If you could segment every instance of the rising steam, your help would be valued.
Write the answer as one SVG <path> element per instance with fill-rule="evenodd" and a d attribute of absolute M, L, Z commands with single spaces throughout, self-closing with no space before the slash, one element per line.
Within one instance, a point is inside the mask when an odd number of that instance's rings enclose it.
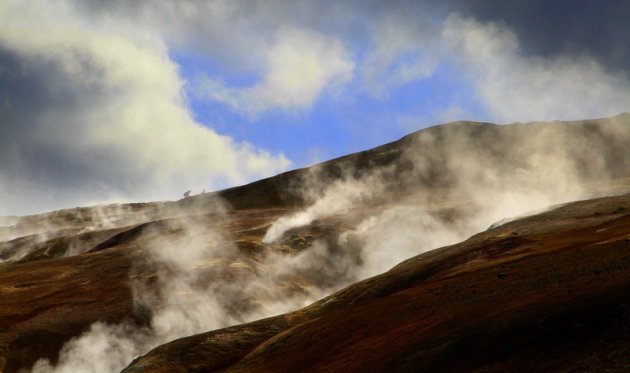
<path fill-rule="evenodd" d="M 197 214 L 183 213 L 161 221 L 154 235 L 149 233 L 135 266 L 157 268 L 154 272 L 139 271 L 132 285 L 136 306 L 152 312 L 148 325 L 95 323 L 86 333 L 65 344 L 56 367 L 43 360 L 36 362 L 33 372 L 106 372 L 121 370 L 135 357 L 158 345 L 180 337 L 254 320 L 299 308 L 358 280 L 383 272 L 403 260 L 426 251 L 462 240 L 502 219 L 520 215 L 555 204 L 611 192 L 598 187 L 612 185 L 611 181 L 630 163 L 623 149 L 630 137 L 630 130 L 618 116 L 596 127 L 583 123 L 562 123 L 503 126 L 481 124 L 455 123 L 422 131 L 404 139 L 401 152 L 393 163 L 382 165 L 361 164 L 365 172 L 355 173 L 357 164 L 341 163 L 343 169 L 333 177 L 317 166 L 303 177 L 301 195 L 312 203 L 300 211 L 278 218 L 267 230 L 263 239 L 266 249 L 262 255 L 251 257 L 241 254 L 227 228 L 231 221 L 229 208 L 218 198 L 212 208 Z M 332 234 L 310 237 L 306 248 L 286 253 L 275 249 L 290 239 L 301 240 L 305 233 L 319 230 Z"/>
<path fill-rule="evenodd" d="M 623 121 L 624 116 L 617 116 L 596 127 L 587 123 L 516 124 L 511 126 L 467 123 L 455 123 L 422 131 L 408 138 L 399 163 L 410 165 L 402 170 L 390 167 L 377 168 L 371 173 L 357 177 L 346 171 L 341 178 L 322 191 L 320 179 L 307 176 L 303 193 L 307 196 L 320 195 L 314 203 L 295 214 L 278 219 L 268 230 L 264 242 L 278 241 L 289 230 L 310 224 L 314 221 L 363 207 L 377 200 L 373 211 L 352 230 L 340 236 L 340 246 L 360 242 L 360 266 L 352 269 L 360 279 L 381 273 L 404 259 L 434 248 L 458 242 L 502 219 L 540 211 L 552 205 L 609 193 L 608 189 L 599 191 L 598 186 L 610 186 L 612 178 L 620 175 L 630 160 L 624 152 L 624 143 L 630 139 L 630 129 Z M 378 198 L 390 194 L 397 195 L 398 203 L 378 209 Z"/>

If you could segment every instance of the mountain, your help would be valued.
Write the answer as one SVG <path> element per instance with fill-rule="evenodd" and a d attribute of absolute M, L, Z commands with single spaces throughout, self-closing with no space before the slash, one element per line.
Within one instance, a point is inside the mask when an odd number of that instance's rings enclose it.
<path fill-rule="evenodd" d="M 31 371 L 118 371 L 130 363 L 125 372 L 216 371 L 453 371 L 622 370 L 630 367 L 628 309 L 630 254 L 630 151 L 630 113 L 610 118 L 569 122 L 543 122 L 506 125 L 470 122 L 454 122 L 421 130 L 390 144 L 223 191 L 192 196 L 178 201 L 84 207 L 30 216 L 0 218 L 0 345 L 0 369 L 4 372 Z"/>

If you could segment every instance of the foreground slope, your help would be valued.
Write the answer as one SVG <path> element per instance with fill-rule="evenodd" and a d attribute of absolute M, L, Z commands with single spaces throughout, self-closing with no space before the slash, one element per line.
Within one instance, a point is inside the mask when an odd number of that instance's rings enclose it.
<path fill-rule="evenodd" d="M 620 300 L 617 280 L 627 267 L 622 250 L 613 250 L 625 235 L 626 196 L 570 207 L 484 232 L 461 244 L 436 250 L 413 259 L 382 275 L 357 284 L 300 311 L 224 329 L 220 328 L 296 309 L 365 277 L 355 272 L 367 262 L 372 237 L 358 234 L 369 220 L 401 210 L 405 217 L 428 216 L 434 225 L 460 228 L 455 236 L 465 238 L 489 226 L 493 219 L 524 211 L 504 208 L 525 195 L 524 212 L 538 206 L 529 205 L 630 192 L 630 114 L 610 118 L 572 122 L 527 123 L 504 126 L 482 123 L 458 122 L 425 129 L 383 146 L 238 187 L 176 201 L 78 208 L 31 216 L 0 218 L 0 303 L 0 370 L 6 373 L 30 368 L 38 359 L 63 360 L 62 346 L 98 322 L 157 335 L 156 319 L 185 292 L 166 291 L 184 274 L 194 277 L 188 288 L 198 298 L 212 298 L 230 318 L 169 334 L 158 335 L 148 347 L 180 337 L 214 329 L 218 331 L 163 345 L 132 365 L 129 370 L 174 369 L 292 370 L 306 368 L 334 370 L 376 368 L 405 370 L 421 361 L 443 364 L 451 353 L 461 357 L 466 368 L 487 361 L 474 356 L 478 345 L 499 371 L 504 368 L 497 355 L 522 365 L 528 343 L 545 335 L 559 350 L 545 361 L 560 361 L 571 345 L 562 326 L 556 333 L 551 326 L 571 307 L 578 311 L 576 325 L 599 325 L 587 313 L 589 304 L 621 326 L 604 330 L 601 344 L 580 327 L 576 333 L 610 351 L 617 367 L 627 354 L 606 338 L 626 338 L 625 303 Z M 304 223 L 290 226 L 272 241 L 263 238 L 279 219 L 310 211 L 326 198 L 333 200 Z M 437 247 L 413 241 L 433 233 L 433 224 L 410 240 L 413 255 Z M 399 248 L 385 240 L 376 247 L 391 256 L 382 262 L 395 264 Z M 524 261 L 521 276 L 501 263 Z M 370 229 L 391 236 L 387 221 Z M 172 263 L 192 250 L 197 252 L 184 263 Z M 413 218 L 406 224 L 417 231 L 421 228 Z M 425 329 L 428 340 L 413 333 Z M 355 241 L 342 240 L 349 235 L 361 236 Z M 611 231 L 597 226 L 616 223 Z M 149 351 L 144 344 L 134 356 Z M 187 321 L 184 317 L 173 321 L 174 326 Z M 569 289 L 576 295 L 558 296 Z M 488 335 L 488 346 L 478 343 Z M 491 323 L 504 315 L 504 323 Z M 509 299 L 510 305 L 494 306 Z"/>
<path fill-rule="evenodd" d="M 353 371 L 456 371 L 471 370 L 489 372 L 520 371 L 627 371 L 630 367 L 630 194 L 572 203 L 542 214 L 514 221 L 474 236 L 459 244 L 438 249 L 407 260 L 384 274 L 354 284 L 301 310 L 268 319 L 177 340 L 159 347 L 133 362 L 124 372 L 180 372 L 213 371 L 240 372 Z"/>

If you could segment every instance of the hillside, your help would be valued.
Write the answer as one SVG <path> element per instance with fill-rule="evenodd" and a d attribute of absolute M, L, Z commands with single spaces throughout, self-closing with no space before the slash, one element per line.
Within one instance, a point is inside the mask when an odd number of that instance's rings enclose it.
<path fill-rule="evenodd" d="M 474 236 L 462 243 L 437 249 L 407 260 L 385 273 L 354 284 L 303 309 L 272 318 L 180 339 L 161 346 L 134 361 L 124 372 L 222 371 L 237 372 L 356 371 L 434 371 L 449 372 L 472 371 L 495 372 L 518 371 L 620 371 L 630 368 L 630 218 L 630 195 L 573 203 L 543 214 L 517 220 Z"/>
<path fill-rule="evenodd" d="M 420 369 L 445 371 L 566 370 L 622 370 L 630 367 L 630 332 L 628 315 L 630 212 L 630 113 L 610 118 L 570 122 L 547 122 L 505 125 L 456 122 L 421 130 L 389 144 L 238 187 L 189 197 L 178 201 L 85 207 L 23 217 L 0 217 L 0 347 L 0 370 L 6 373 L 24 368 L 36 371 L 80 371 L 87 366 L 96 371 L 120 370 L 137 357 L 126 372 L 191 371 L 407 371 Z M 591 199 L 550 208 L 554 204 Z"/>

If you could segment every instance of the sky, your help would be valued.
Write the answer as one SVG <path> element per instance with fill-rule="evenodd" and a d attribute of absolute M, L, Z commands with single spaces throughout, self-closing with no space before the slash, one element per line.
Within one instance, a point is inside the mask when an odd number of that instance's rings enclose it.
<path fill-rule="evenodd" d="M 101 203 L 179 199 L 187 189 L 195 194 L 241 184 L 393 141 L 411 132 L 448 121 L 467 120 L 502 123 L 606 117 L 630 111 L 630 1 L 460 0 L 429 1 L 229 0 L 0 0 L 0 215 L 20 215 Z"/>

